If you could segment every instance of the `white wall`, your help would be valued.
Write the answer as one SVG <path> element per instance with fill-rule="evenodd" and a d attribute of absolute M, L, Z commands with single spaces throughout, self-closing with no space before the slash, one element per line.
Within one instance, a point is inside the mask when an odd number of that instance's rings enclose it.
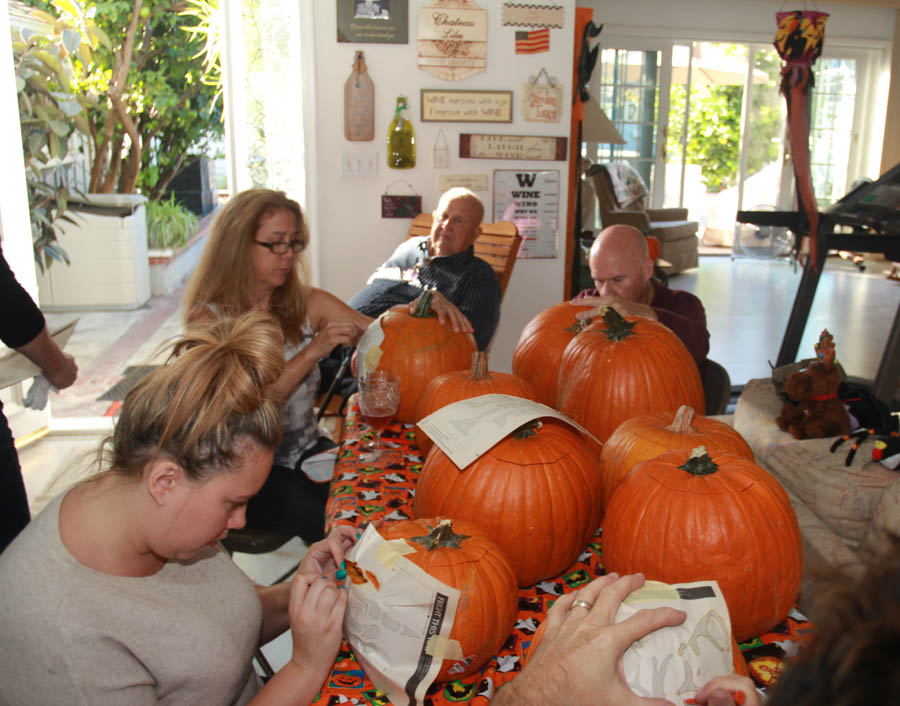
<path fill-rule="evenodd" d="M 315 87 L 315 156 L 307 194 L 318 244 L 313 265 L 320 285 L 346 300 L 359 289 L 376 266 L 381 263 L 404 237 L 410 222 L 406 219 L 381 219 L 380 197 L 388 186 L 399 179 L 408 182 L 422 198 L 423 210 L 432 211 L 439 197 L 437 173 L 488 175 L 489 191 L 478 193 L 486 205 L 486 219 L 491 221 L 493 169 L 560 169 L 561 185 L 557 255 L 554 259 L 520 259 L 517 263 L 503 301 L 500 326 L 494 340 L 491 357 L 491 369 L 509 371 L 512 353 L 523 326 L 539 311 L 563 299 L 568 162 L 531 162 L 498 160 L 460 159 L 458 155 L 458 136 L 460 132 L 568 136 L 570 113 L 568 107 L 559 124 L 523 122 L 519 107 L 521 84 L 544 68 L 565 86 L 565 105 L 570 106 L 575 0 L 557 0 L 565 9 L 565 29 L 551 31 L 550 52 L 532 55 L 514 54 L 514 28 L 500 26 L 500 0 L 479 0 L 478 4 L 488 12 L 487 70 L 461 81 L 445 81 L 417 68 L 418 9 L 431 3 L 427 0 L 409 0 L 409 41 L 406 45 L 337 43 L 335 0 L 315 0 Z M 419 90 L 423 88 L 452 89 L 513 89 L 513 124 L 420 122 Z M 343 138 L 343 86 L 350 73 L 355 50 L 363 50 L 369 74 L 375 85 L 375 141 L 350 143 Z M 385 137 L 398 93 L 408 95 L 408 115 L 416 129 L 417 163 L 414 169 L 396 170 L 386 167 Z M 371 152 L 377 152 L 377 172 L 375 177 L 341 178 L 339 155 L 348 152 Z M 433 169 L 433 146 L 442 128 L 450 150 L 449 169 Z M 402 184 L 391 188 L 390 193 L 409 193 Z M 305 97 L 312 87 L 304 85 Z"/>

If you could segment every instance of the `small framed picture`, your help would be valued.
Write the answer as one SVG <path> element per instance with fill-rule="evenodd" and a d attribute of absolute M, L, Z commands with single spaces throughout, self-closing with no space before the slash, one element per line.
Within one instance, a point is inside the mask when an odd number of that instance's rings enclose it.
<path fill-rule="evenodd" d="M 356 43 L 391 43 L 404 44 L 408 43 L 408 0 L 336 0 L 337 24 L 337 41 Z"/>

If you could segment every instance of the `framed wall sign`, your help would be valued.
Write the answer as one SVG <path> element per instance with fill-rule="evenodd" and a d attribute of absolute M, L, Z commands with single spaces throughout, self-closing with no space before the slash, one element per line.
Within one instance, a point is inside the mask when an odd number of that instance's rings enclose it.
<path fill-rule="evenodd" d="M 531 78 L 528 83 L 522 84 L 521 91 L 522 115 L 526 121 L 535 122 L 559 122 L 563 108 L 563 89 L 561 84 L 550 77 L 543 67 L 536 78 Z M 546 82 L 542 83 L 540 79 L 542 75 L 546 77 Z"/>
<path fill-rule="evenodd" d="M 512 122 L 512 114 L 513 92 L 508 90 L 465 90 L 421 89 L 421 121 L 426 122 L 496 122 L 507 123 Z"/>
<path fill-rule="evenodd" d="M 555 258 L 559 215 L 560 171 L 494 170 L 493 221 L 504 220 L 514 222 L 523 238 L 519 258 Z"/>
<path fill-rule="evenodd" d="M 461 80 L 486 69 L 487 13 L 472 0 L 434 0 L 432 4 L 418 9 L 418 67 L 444 80 Z"/>
<path fill-rule="evenodd" d="M 566 161 L 567 137 L 555 137 L 460 133 L 460 157 L 465 158 L 500 159 L 537 161 L 541 160 L 558 161 Z"/>
<path fill-rule="evenodd" d="M 408 43 L 408 0 L 336 0 L 337 24 L 337 41 L 357 43 L 389 43 L 404 44 Z"/>

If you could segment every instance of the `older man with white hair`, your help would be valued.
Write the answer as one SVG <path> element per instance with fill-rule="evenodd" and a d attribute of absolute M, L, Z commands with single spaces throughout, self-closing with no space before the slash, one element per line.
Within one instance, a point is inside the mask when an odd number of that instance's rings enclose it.
<path fill-rule="evenodd" d="M 370 277 L 366 286 L 348 301 L 351 307 L 369 316 L 376 317 L 394 305 L 409 303 L 412 312 L 420 296 L 427 290 L 433 290 L 431 306 L 441 321 L 449 321 L 457 331 L 473 332 L 479 349 L 484 349 L 490 341 L 499 321 L 501 292 L 498 278 L 492 267 L 474 254 L 473 244 L 479 235 L 484 212 L 483 204 L 473 192 L 463 188 L 453 188 L 443 194 L 434 213 L 434 221 L 429 235 L 411 238 L 400 244 L 391 256 Z"/>

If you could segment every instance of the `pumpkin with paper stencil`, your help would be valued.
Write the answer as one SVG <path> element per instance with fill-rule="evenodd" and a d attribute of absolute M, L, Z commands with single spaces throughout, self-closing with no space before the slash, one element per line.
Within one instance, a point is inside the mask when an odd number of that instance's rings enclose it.
<path fill-rule="evenodd" d="M 529 382 L 515 375 L 488 371 L 487 352 L 479 351 L 472 355 L 471 370 L 446 372 L 433 378 L 424 388 L 416 405 L 416 423 L 433 412 L 449 404 L 487 394 L 503 394 L 533 400 L 536 394 Z M 427 454 L 434 443 L 418 425 L 415 430 L 416 442 L 423 455 Z"/>
<path fill-rule="evenodd" d="M 671 451 L 636 465 L 612 496 L 603 521 L 603 557 L 605 569 L 623 574 L 641 572 L 649 579 L 673 584 L 716 579 L 728 604 L 733 633 L 739 642 L 762 634 L 784 619 L 798 595 L 803 567 L 801 537 L 796 516 L 784 489 L 769 473 L 752 462 L 729 453 L 707 453 L 703 446 L 691 451 Z"/>
<path fill-rule="evenodd" d="M 393 372 L 400 378 L 400 400 L 395 419 L 402 422 L 410 423 L 416 421 L 415 412 L 416 403 L 426 384 L 436 376 L 446 372 L 467 369 L 476 346 L 473 336 L 468 333 L 455 332 L 449 323 L 441 324 L 430 308 L 432 292 L 425 292 L 419 299 L 415 313 L 409 314 L 409 306 L 405 304 L 394 306 L 382 315 L 380 322 L 384 337 L 377 352 L 370 349 L 366 355 L 380 354 L 372 367 Z M 365 361 L 362 366 L 367 369 L 369 362 Z"/>
<path fill-rule="evenodd" d="M 734 673 L 748 677 L 750 676 L 748 666 L 736 641 L 732 632 L 731 641 L 732 657 Z M 527 665 L 532 659 L 546 632 L 547 620 L 545 619 L 539 626 L 532 639 L 525 653 L 523 661 L 523 666 Z"/>
<path fill-rule="evenodd" d="M 634 466 L 668 451 L 679 450 L 689 451 L 702 444 L 711 453 L 719 451 L 733 453 L 752 462 L 754 458 L 753 453 L 745 440 L 734 428 L 723 422 L 697 415 L 693 408 L 683 404 L 676 412 L 666 411 L 632 417 L 619 425 L 603 446 L 600 456 L 603 466 L 603 505 L 607 507 L 614 492 Z"/>
<path fill-rule="evenodd" d="M 498 547 L 474 524 L 463 520 L 437 517 L 433 519 L 407 520 L 382 524 L 377 531 L 385 540 L 405 542 L 403 556 L 435 579 L 460 591 L 455 617 L 440 672 L 436 678 L 437 682 L 457 679 L 475 673 L 481 666 L 498 652 L 512 631 L 518 611 L 518 593 L 514 575 L 506 558 Z"/>
<path fill-rule="evenodd" d="M 563 352 L 568 344 L 577 333 L 592 322 L 576 320 L 576 314 L 590 309 L 590 307 L 572 305 L 568 301 L 548 308 L 536 315 L 523 329 L 513 355 L 512 364 L 512 373 L 530 381 L 536 393 L 536 400 L 549 406 L 555 406 L 558 367 Z"/>
<path fill-rule="evenodd" d="M 551 418 L 544 418 L 526 424 L 505 437 L 461 470 L 437 447 L 432 449 L 420 473 L 413 502 L 414 517 L 445 516 L 469 520 L 479 525 L 507 556 L 520 586 L 528 586 L 544 578 L 556 576 L 572 564 L 594 534 L 601 518 L 600 493 L 600 465 L 592 448 L 571 425 Z"/>
<path fill-rule="evenodd" d="M 678 336 L 661 323 L 642 317 L 621 317 L 613 307 L 606 307 L 603 316 L 575 336 L 565 349 L 559 367 L 555 408 L 590 431 L 601 442 L 605 442 L 620 423 L 637 415 L 676 410 L 682 405 L 688 405 L 702 414 L 705 410 L 704 392 L 696 363 Z"/>

